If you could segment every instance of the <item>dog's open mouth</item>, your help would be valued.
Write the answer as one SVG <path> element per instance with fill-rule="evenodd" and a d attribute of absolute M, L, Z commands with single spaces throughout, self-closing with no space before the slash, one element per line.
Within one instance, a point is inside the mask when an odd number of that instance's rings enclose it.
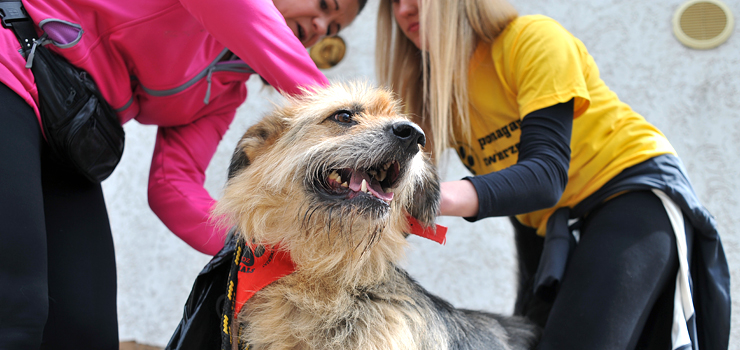
<path fill-rule="evenodd" d="M 361 195 L 369 195 L 388 203 L 392 200 L 394 196 L 393 189 L 399 179 L 400 169 L 400 164 L 396 161 L 392 161 L 364 170 L 359 170 L 347 168 L 331 170 L 328 175 L 326 181 L 328 186 L 328 190 L 331 194 L 344 195 L 346 199 L 351 199 Z"/>

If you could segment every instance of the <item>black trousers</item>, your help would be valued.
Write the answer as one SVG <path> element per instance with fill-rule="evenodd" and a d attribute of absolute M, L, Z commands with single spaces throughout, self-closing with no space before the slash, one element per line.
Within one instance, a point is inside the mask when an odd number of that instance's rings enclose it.
<path fill-rule="evenodd" d="M 624 194 L 608 201 L 592 211 L 582 221 L 580 241 L 572 253 L 557 295 L 552 303 L 538 300 L 531 291 L 531 284 L 542 248 L 543 239 L 534 234 L 534 230 L 523 226 L 514 220 L 520 264 L 520 286 L 515 313 L 528 316 L 543 327 L 543 335 L 538 349 L 660 349 L 669 350 L 671 346 L 671 330 L 678 257 L 674 232 L 663 204 L 655 194 L 649 191 L 637 191 Z M 691 227 L 687 225 L 687 242 L 693 234 Z"/>
<path fill-rule="evenodd" d="M 110 226 L 101 186 L 92 183 L 57 161 L 50 153 L 32 109 L 26 102 L 6 86 L 0 83 L 0 349 L 118 349 L 118 339 L 115 256 Z"/>

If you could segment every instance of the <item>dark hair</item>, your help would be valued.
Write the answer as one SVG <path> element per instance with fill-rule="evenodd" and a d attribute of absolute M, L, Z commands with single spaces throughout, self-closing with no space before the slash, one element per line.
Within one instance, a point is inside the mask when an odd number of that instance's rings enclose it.
<path fill-rule="evenodd" d="M 359 9 L 358 10 L 358 16 L 361 11 L 362 11 L 365 6 L 367 2 L 367 0 L 358 0 Z"/>

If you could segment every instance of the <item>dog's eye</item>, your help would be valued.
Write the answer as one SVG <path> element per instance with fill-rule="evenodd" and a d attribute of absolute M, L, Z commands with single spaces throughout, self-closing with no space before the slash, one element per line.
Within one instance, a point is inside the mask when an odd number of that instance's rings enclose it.
<path fill-rule="evenodd" d="M 330 117 L 332 120 L 342 124 L 355 124 L 352 113 L 347 111 L 339 111 L 335 113 Z"/>

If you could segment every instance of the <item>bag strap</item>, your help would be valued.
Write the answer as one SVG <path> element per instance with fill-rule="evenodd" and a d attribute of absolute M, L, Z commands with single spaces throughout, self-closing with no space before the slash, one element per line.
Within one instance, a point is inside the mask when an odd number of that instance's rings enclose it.
<path fill-rule="evenodd" d="M 19 41 L 23 55 L 27 60 L 26 68 L 31 68 L 32 63 L 36 47 L 42 43 L 45 38 L 39 39 L 36 31 L 35 24 L 24 8 L 22 2 L 18 0 L 0 0 L 0 15 L 3 27 L 11 29 L 14 33 Z"/>

